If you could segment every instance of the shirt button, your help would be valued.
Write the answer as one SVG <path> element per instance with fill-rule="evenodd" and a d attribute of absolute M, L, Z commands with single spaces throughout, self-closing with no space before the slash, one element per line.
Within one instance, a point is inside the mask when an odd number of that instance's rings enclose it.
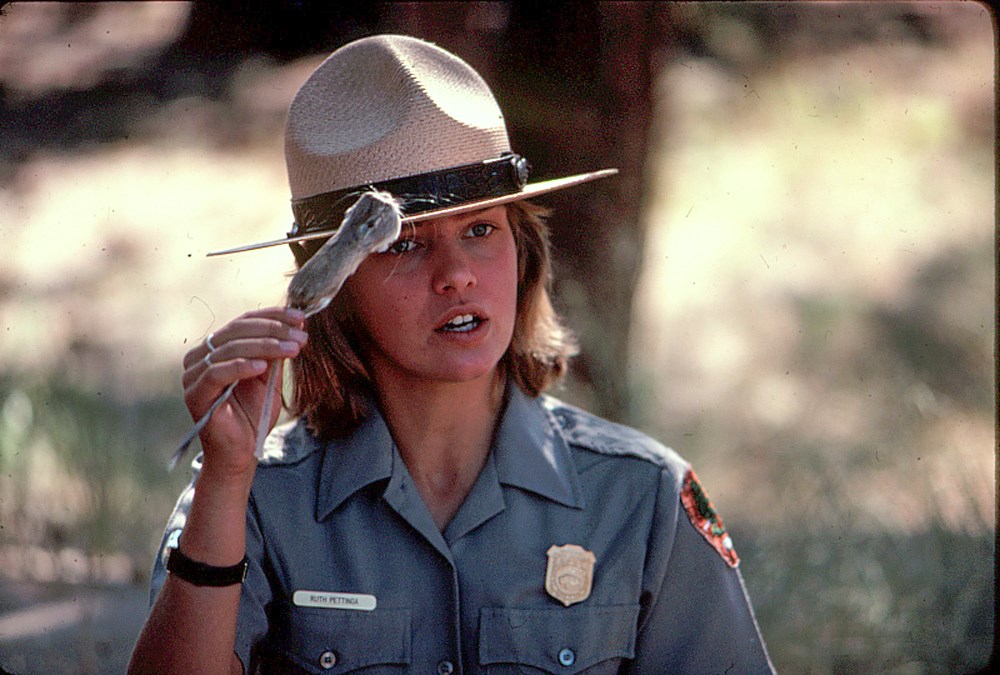
<path fill-rule="evenodd" d="M 324 669 L 331 669 L 337 664 L 337 655 L 332 651 L 327 650 L 319 658 L 319 665 Z"/>
<path fill-rule="evenodd" d="M 575 661 L 575 654 L 573 650 L 569 648 L 565 648 L 560 651 L 558 655 L 558 659 L 561 665 L 566 666 L 572 666 Z"/>
<path fill-rule="evenodd" d="M 438 663 L 437 668 L 437 673 L 440 675 L 451 675 L 454 671 L 454 667 L 453 663 L 448 660 L 443 660 Z"/>

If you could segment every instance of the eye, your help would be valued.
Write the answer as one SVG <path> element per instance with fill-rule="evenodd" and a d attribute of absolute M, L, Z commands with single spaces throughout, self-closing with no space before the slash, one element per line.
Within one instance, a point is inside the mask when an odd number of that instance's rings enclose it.
<path fill-rule="evenodd" d="M 417 247 L 417 243 L 410 239 L 399 239 L 388 247 L 388 252 L 394 254 L 402 254 L 411 251 Z"/>
<path fill-rule="evenodd" d="M 489 223 L 481 222 L 482 223 L 477 223 L 469 227 L 467 231 L 467 236 L 474 238 L 484 237 L 490 234 L 497 227 Z"/>

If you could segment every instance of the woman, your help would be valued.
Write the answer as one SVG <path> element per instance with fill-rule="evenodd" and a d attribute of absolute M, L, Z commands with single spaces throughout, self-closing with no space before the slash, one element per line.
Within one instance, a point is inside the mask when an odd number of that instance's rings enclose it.
<path fill-rule="evenodd" d="M 548 301 L 549 265 L 542 210 L 524 199 L 614 173 L 606 171 L 527 185 L 526 162 L 511 153 L 501 114 L 485 82 L 462 60 L 428 43 L 402 36 L 377 36 L 353 42 L 332 54 L 301 88 L 290 107 L 285 149 L 296 221 L 290 240 L 300 267 L 329 236 L 358 192 L 374 187 L 397 196 L 406 216 L 400 238 L 386 251 L 368 256 L 328 308 L 307 321 L 297 310 L 273 308 L 248 313 L 218 330 L 185 356 L 185 401 L 197 419 L 232 381 L 240 381 L 231 400 L 217 410 L 201 433 L 203 455 L 194 463 L 196 480 L 181 497 L 168 525 L 152 578 L 153 607 L 132 658 L 134 672 L 567 672 L 770 672 L 729 539 L 687 464 L 669 450 L 633 430 L 603 421 L 540 394 L 562 374 L 573 347 Z M 272 432 L 261 462 L 254 455 L 255 426 L 265 398 L 267 362 L 293 358 L 293 422 Z"/>

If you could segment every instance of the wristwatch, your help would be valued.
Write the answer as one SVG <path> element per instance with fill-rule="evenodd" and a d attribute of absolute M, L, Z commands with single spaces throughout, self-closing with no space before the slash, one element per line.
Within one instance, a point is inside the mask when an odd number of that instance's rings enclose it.
<path fill-rule="evenodd" d="M 222 587 L 242 583 L 246 576 L 248 565 L 248 559 L 245 553 L 242 560 L 235 565 L 222 567 L 210 565 L 193 560 L 185 555 L 177 548 L 171 548 L 168 553 L 166 564 L 167 571 L 188 582 L 198 586 Z"/>

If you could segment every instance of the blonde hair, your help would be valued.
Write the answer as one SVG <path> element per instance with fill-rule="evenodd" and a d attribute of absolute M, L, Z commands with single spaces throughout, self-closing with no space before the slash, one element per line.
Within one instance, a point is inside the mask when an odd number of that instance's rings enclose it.
<path fill-rule="evenodd" d="M 516 319 L 512 339 L 498 366 L 501 375 L 509 376 L 522 391 L 533 397 L 541 394 L 565 374 L 569 358 L 576 353 L 576 342 L 559 318 L 550 301 L 551 266 L 546 221 L 550 210 L 526 201 L 507 204 L 507 214 L 516 245 L 518 266 Z M 362 357 L 360 333 L 345 302 L 338 296 L 328 309 L 307 319 L 308 342 L 298 356 L 292 360 L 293 391 L 290 413 L 306 420 L 311 430 L 320 438 L 333 438 L 351 433 L 368 414 L 368 407 L 375 398 L 375 385 Z M 296 255 L 300 267 L 308 257 Z M 310 255 L 320 247 L 318 242 L 311 247 Z"/>

